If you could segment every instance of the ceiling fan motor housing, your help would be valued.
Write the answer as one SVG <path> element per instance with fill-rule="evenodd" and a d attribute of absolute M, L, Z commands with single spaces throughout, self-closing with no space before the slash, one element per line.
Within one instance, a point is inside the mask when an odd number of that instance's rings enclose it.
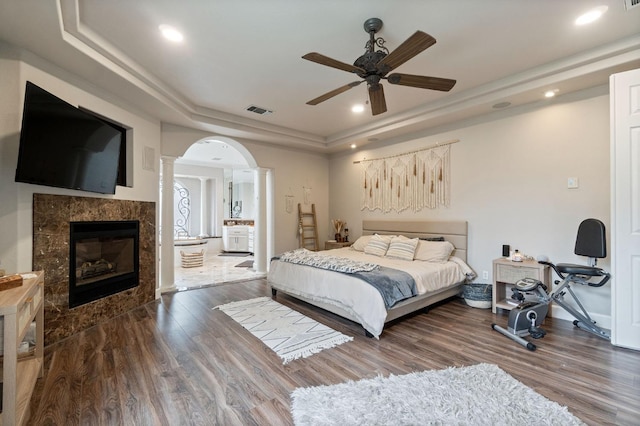
<path fill-rule="evenodd" d="M 365 78 L 369 75 L 378 73 L 377 65 L 387 54 L 381 51 L 374 52 L 367 52 L 361 56 L 354 62 L 354 66 L 361 68 L 367 72 L 365 73 L 357 73 L 361 78 Z"/>

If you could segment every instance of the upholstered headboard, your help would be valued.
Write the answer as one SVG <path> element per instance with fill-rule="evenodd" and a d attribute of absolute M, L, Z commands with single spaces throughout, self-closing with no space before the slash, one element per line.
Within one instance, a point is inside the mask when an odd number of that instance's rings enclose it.
<path fill-rule="evenodd" d="M 453 244 L 455 248 L 453 255 L 467 262 L 467 248 L 468 226 L 467 221 L 397 221 L 375 220 L 364 220 L 362 226 L 362 235 L 370 235 L 374 234 L 387 235 L 403 235 L 410 238 L 416 238 L 442 237 Z"/>

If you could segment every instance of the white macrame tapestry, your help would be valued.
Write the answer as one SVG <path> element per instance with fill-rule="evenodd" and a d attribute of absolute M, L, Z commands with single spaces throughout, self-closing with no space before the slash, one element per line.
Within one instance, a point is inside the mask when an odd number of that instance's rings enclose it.
<path fill-rule="evenodd" d="M 416 212 L 424 208 L 434 209 L 443 206 L 448 207 L 450 199 L 450 145 L 445 145 L 405 154 L 380 159 L 360 161 L 362 168 L 362 210 L 367 209 L 372 211 L 378 209 L 384 212 L 395 211 L 399 212 L 410 209 Z"/>

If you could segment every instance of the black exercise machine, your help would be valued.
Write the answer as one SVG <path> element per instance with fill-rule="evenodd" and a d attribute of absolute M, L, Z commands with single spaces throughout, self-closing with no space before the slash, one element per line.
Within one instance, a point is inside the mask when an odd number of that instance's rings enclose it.
<path fill-rule="evenodd" d="M 547 314 L 551 302 L 555 302 L 576 318 L 572 323 L 577 327 L 610 341 L 610 332 L 597 326 L 571 288 L 571 284 L 578 284 L 593 287 L 601 287 L 609 281 L 612 275 L 597 266 L 597 259 L 606 257 L 606 249 L 605 226 L 599 219 L 587 219 L 579 224 L 574 253 L 590 258 L 590 265 L 583 265 L 562 263 L 556 264 L 545 261 L 538 262 L 550 266 L 563 281 L 555 281 L 557 288 L 549 295 L 546 286 L 538 280 L 526 278 L 515 283 L 513 290 L 515 298 L 522 302 L 509 313 L 507 329 L 492 323 L 493 329 L 510 338 L 530 350 L 535 350 L 536 346 L 522 337 L 530 335 L 534 338 L 542 338 L 546 333 L 539 327 Z M 564 298 L 567 294 L 571 296 L 578 308 L 566 302 Z M 536 301 L 524 301 L 524 294 L 534 294 Z M 596 283 L 590 280 L 597 277 L 601 278 Z"/>

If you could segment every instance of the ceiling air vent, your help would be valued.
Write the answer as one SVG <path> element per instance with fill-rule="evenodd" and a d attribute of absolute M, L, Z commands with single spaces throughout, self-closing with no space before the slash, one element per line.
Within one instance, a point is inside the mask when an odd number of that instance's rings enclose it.
<path fill-rule="evenodd" d="M 250 106 L 246 108 L 247 111 L 253 112 L 257 114 L 263 115 L 267 115 L 272 113 L 273 111 L 271 110 L 253 105 Z"/>
<path fill-rule="evenodd" d="M 636 7 L 640 6 L 640 0 L 624 0 L 625 8 L 627 10 L 629 10 L 635 7 Z"/>

